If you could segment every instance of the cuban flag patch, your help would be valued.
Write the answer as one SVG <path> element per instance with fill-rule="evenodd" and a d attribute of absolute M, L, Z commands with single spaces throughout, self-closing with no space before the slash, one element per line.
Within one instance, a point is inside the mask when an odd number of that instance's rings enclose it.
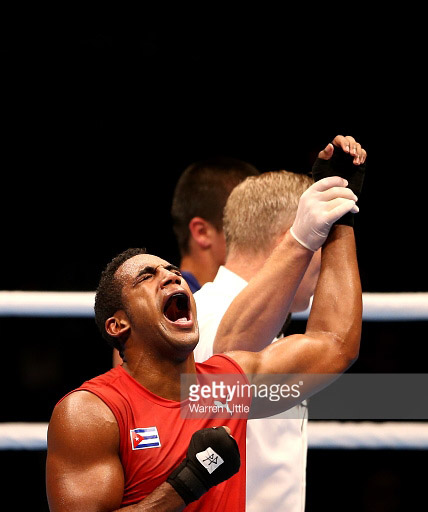
<path fill-rule="evenodd" d="M 154 427 L 137 428 L 130 431 L 131 442 L 132 450 L 136 450 L 152 448 L 156 448 L 161 446 L 159 435 L 157 429 L 157 427 L 153 426 Z"/>

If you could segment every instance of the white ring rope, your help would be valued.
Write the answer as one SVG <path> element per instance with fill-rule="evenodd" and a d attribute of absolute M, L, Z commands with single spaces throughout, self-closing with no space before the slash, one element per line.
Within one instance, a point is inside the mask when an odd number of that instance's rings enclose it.
<path fill-rule="evenodd" d="M 60 317 L 94 317 L 94 292 L 46 292 L 0 291 L 0 316 Z"/>
<path fill-rule="evenodd" d="M 308 443 L 310 448 L 345 449 L 428 449 L 428 422 L 415 423 L 409 422 L 364 422 L 308 421 Z M 61 317 L 93 317 L 94 292 L 42 292 L 0 291 L 0 316 Z M 416 293 L 363 293 L 363 319 L 371 321 L 395 321 L 428 320 L 428 292 Z M 0 450 L 46 450 L 47 423 L 0 423 Z M 304 319 L 308 316 L 309 309 L 305 312 L 293 314 L 293 318 Z"/>
<path fill-rule="evenodd" d="M 47 423 L 0 423 L 0 450 L 45 450 L 47 446 Z"/>
<path fill-rule="evenodd" d="M 34 292 L 12 291 L 0 291 L 0 316 L 61 317 L 93 317 L 94 292 Z M 363 319 L 371 321 L 385 321 L 428 320 L 428 292 L 405 293 L 363 293 Z M 305 319 L 308 315 L 309 309 L 303 312 L 293 314 L 294 319 Z"/>
<path fill-rule="evenodd" d="M 312 448 L 335 449 L 428 449 L 428 422 L 379 422 L 353 422 L 349 421 L 341 422 L 332 421 L 320 422 L 308 421 L 308 446 Z"/>
<path fill-rule="evenodd" d="M 413 292 L 415 293 L 404 292 L 400 293 L 363 293 L 363 320 L 368 321 L 405 321 L 428 320 L 428 292 Z M 306 311 L 299 313 L 293 313 L 293 318 L 298 319 L 304 319 L 308 317 L 310 307 Z"/>
<path fill-rule="evenodd" d="M 407 449 L 411 450 L 428 449 L 428 423 L 396 422 L 355 422 L 347 421 L 343 422 L 329 421 L 324 422 L 308 421 L 308 447 L 314 449 Z M 0 423 L 0 450 L 45 450 L 47 443 L 47 423 Z"/>

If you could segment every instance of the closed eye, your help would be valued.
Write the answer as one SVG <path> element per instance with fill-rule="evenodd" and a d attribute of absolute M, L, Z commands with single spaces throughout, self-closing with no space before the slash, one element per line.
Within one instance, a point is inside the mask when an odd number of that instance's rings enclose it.
<path fill-rule="evenodd" d="M 134 287 L 140 282 L 147 280 L 155 275 L 158 267 L 146 266 L 140 270 L 134 280 L 133 285 Z M 180 277 L 183 277 L 178 267 L 174 265 L 168 265 L 163 268 L 169 271 Z"/>
<path fill-rule="evenodd" d="M 144 281 L 154 276 L 156 272 L 156 268 L 148 266 L 146 266 L 139 271 L 134 280 L 133 285 L 134 286 L 135 286 L 140 282 Z"/>

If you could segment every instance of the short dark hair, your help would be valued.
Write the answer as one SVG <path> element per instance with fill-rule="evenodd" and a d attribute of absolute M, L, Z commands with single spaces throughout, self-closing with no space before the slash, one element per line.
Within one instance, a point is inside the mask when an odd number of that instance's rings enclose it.
<path fill-rule="evenodd" d="M 122 289 L 123 285 L 115 275 L 118 268 L 127 260 L 137 255 L 147 253 L 146 249 L 142 248 L 131 248 L 122 252 L 110 261 L 102 273 L 100 279 L 95 295 L 94 312 L 95 310 L 95 321 L 104 339 L 114 348 L 118 349 L 120 355 L 123 359 L 123 352 L 124 340 L 109 335 L 105 328 L 106 320 L 112 316 L 119 310 L 124 309 L 122 294 Z"/>
<path fill-rule="evenodd" d="M 228 197 L 233 188 L 249 176 L 261 174 L 253 165 L 235 158 L 225 157 L 217 157 L 212 159 L 202 160 L 194 163 L 185 169 L 177 182 L 173 196 L 171 211 L 172 223 L 179 249 L 182 256 L 188 253 L 189 247 L 189 223 L 192 218 L 199 216 L 210 222 L 219 232 L 223 228 L 223 211 Z"/>

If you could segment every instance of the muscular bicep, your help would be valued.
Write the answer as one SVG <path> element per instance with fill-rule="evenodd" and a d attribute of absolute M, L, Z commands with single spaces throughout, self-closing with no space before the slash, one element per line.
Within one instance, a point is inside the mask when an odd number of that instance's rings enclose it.
<path fill-rule="evenodd" d="M 329 333 L 316 333 L 312 335 L 307 333 L 304 335 L 298 334 L 279 339 L 259 352 L 238 351 L 227 353 L 240 364 L 245 373 L 253 376 L 260 374 L 334 373 L 338 371 L 343 371 L 343 364 L 340 356 L 342 352 L 342 343 L 339 338 L 335 338 Z"/>
<path fill-rule="evenodd" d="M 343 361 L 342 354 L 343 340 L 330 333 L 315 332 L 315 333 L 306 332 L 304 335 L 298 334 L 282 338 L 273 343 L 260 352 L 257 369 L 257 373 L 288 373 L 293 374 L 330 373 L 343 372 Z"/>
<path fill-rule="evenodd" d="M 250 382 L 253 386 L 253 394 L 252 417 L 263 417 L 279 413 L 287 410 L 314 394 L 336 379 L 338 375 L 344 371 L 342 352 L 342 340 L 335 338 L 329 333 L 314 333 L 314 334 L 294 335 L 278 340 L 261 351 L 256 353 L 246 352 L 232 352 L 227 355 L 236 360 L 248 377 Z"/>
<path fill-rule="evenodd" d="M 51 512 L 75 511 L 96 512 L 105 512 L 119 509 L 123 493 L 124 483 L 123 471 L 118 452 L 119 436 L 117 423 L 111 411 L 101 400 L 91 393 L 80 391 L 67 396 L 55 409 L 50 422 L 48 434 L 48 447 L 46 473 L 47 493 Z"/>

